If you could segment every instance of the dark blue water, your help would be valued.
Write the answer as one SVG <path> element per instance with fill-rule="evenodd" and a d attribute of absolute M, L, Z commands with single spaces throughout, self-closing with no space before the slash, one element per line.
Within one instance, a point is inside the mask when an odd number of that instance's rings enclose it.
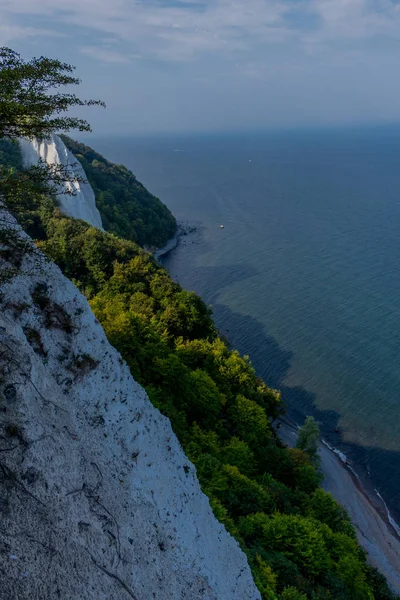
<path fill-rule="evenodd" d="M 127 165 L 147 187 L 168 205 L 177 218 L 197 225 L 197 233 L 187 237 L 163 262 L 170 272 L 184 287 L 197 291 L 213 308 L 218 326 L 236 348 L 249 355 L 259 374 L 271 385 L 282 390 L 290 416 L 301 422 L 305 415 L 314 414 L 321 423 L 325 439 L 345 452 L 359 473 L 384 496 L 396 521 L 400 522 L 400 274 L 400 129 L 272 134 L 244 136 L 168 138 L 140 140 L 95 140 L 91 143 L 109 159 Z"/>

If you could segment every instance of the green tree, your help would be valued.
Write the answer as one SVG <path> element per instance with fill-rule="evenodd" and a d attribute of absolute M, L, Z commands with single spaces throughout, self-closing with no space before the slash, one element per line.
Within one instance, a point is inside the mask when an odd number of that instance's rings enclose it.
<path fill-rule="evenodd" d="M 83 131 L 90 131 L 90 126 L 86 120 L 66 115 L 69 108 L 77 106 L 105 106 L 103 102 L 96 100 L 82 100 L 72 93 L 61 93 L 56 90 L 61 87 L 80 84 L 80 80 L 73 75 L 75 67 L 57 60 L 44 57 L 34 58 L 29 61 L 23 60 L 19 54 L 7 47 L 0 47 L 0 138 L 5 137 L 13 139 L 20 137 L 35 137 L 40 139 L 47 138 L 52 132 L 76 129 Z"/>
<path fill-rule="evenodd" d="M 232 466 L 236 466 L 243 474 L 250 477 L 254 474 L 256 467 L 254 453 L 249 447 L 247 443 L 236 437 L 232 437 L 229 442 L 221 451 L 221 461 Z"/>
<path fill-rule="evenodd" d="M 290 560 L 294 562 L 309 576 L 317 576 L 327 571 L 330 566 L 330 557 L 321 532 L 316 522 L 298 515 L 288 515 L 276 514 L 271 517 L 259 512 L 242 520 L 240 530 L 243 535 L 250 540 L 262 532 L 261 542 L 266 551 L 278 551 Z"/>
<path fill-rule="evenodd" d="M 333 532 L 339 532 L 344 533 L 351 537 L 355 537 L 355 532 L 349 516 L 344 508 L 333 498 L 331 494 L 326 492 L 322 489 L 318 487 L 312 495 L 309 507 L 309 512 L 311 516 L 320 521 L 327 524 Z"/>
<path fill-rule="evenodd" d="M 215 383 L 208 374 L 200 369 L 197 369 L 190 373 L 190 379 L 189 383 L 191 390 L 190 401 L 187 408 L 189 419 L 198 421 L 207 426 L 212 426 L 218 418 L 221 407 L 221 397 L 218 388 Z"/>
<path fill-rule="evenodd" d="M 232 420 L 235 433 L 251 445 L 262 445 L 266 443 L 271 434 L 270 424 L 268 418 L 264 409 L 255 402 L 239 394 L 237 397 L 236 403 L 231 409 L 229 413 Z"/>
<path fill-rule="evenodd" d="M 75 129 L 82 131 L 91 131 L 88 122 L 78 117 L 72 117 L 67 114 L 69 108 L 79 106 L 105 105 L 99 100 L 81 100 L 75 94 L 58 91 L 62 87 L 79 84 L 80 80 L 73 76 L 74 67 L 56 60 L 42 57 L 24 61 L 19 54 L 7 47 L 0 47 L 0 139 L 4 138 L 14 141 L 21 137 L 44 139 L 54 132 Z M 0 165 L 0 196 L 8 209 L 13 215 L 19 217 L 20 224 L 25 225 L 32 219 L 32 214 L 38 211 L 43 201 L 50 197 L 54 200 L 61 189 L 68 193 L 67 182 L 79 181 L 70 168 L 60 165 L 48 165 L 42 161 L 38 165 L 24 171 L 19 170 L 21 165 Z M 4 216 L 1 220 L 0 244 L 7 246 L 9 254 L 2 252 L 2 256 L 7 259 L 9 267 L 2 272 L 11 276 L 18 272 L 22 262 L 22 256 L 28 253 L 35 254 L 34 248 L 19 237 Z"/>
<path fill-rule="evenodd" d="M 296 447 L 306 452 L 309 456 L 312 463 L 316 466 L 318 466 L 320 462 L 320 458 L 318 453 L 320 436 L 320 431 L 318 425 L 312 416 L 308 416 L 306 419 L 304 424 L 299 429 Z"/>
<path fill-rule="evenodd" d="M 210 484 L 212 493 L 220 499 L 227 508 L 230 514 L 235 518 L 257 512 L 273 513 L 276 509 L 272 498 L 264 488 L 255 481 L 241 474 L 237 467 L 228 465 L 224 465 L 218 472 L 213 475 L 213 479 Z"/>
<path fill-rule="evenodd" d="M 307 600 L 307 595 L 300 592 L 295 588 L 293 587 L 288 587 L 283 590 L 283 591 L 280 596 L 279 595 L 280 600 Z"/>
<path fill-rule="evenodd" d="M 352 600 L 374 600 L 373 594 L 367 583 L 364 565 L 361 563 L 356 555 L 346 554 L 340 558 L 337 567 L 337 571 L 339 576 L 351 593 Z"/>
<path fill-rule="evenodd" d="M 270 565 L 269 565 L 262 559 L 260 555 L 256 555 L 255 565 L 256 567 L 255 582 L 258 588 L 262 594 L 263 600 L 277 600 L 276 592 L 277 576 L 273 572 Z"/>
<path fill-rule="evenodd" d="M 373 567 L 369 565 L 366 565 L 366 573 L 369 585 L 372 590 L 375 600 L 399 600 L 399 597 L 392 592 L 388 587 L 385 577 Z"/>

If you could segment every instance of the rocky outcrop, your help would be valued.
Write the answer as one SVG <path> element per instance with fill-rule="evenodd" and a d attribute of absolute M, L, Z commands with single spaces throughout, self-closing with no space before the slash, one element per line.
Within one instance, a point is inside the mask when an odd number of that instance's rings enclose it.
<path fill-rule="evenodd" d="M 0 569 L 2 575 L 0 598 L 10 600 L 24 599 L 97 600 L 259 600 L 260 596 L 253 582 L 246 558 L 235 541 L 213 515 L 207 498 L 201 491 L 194 468 L 184 454 L 168 420 L 152 406 L 144 390 L 135 382 L 120 355 L 107 341 L 86 300 L 56 266 L 36 251 L 29 250 L 19 266 L 19 275 L 7 274 L 8 262 L 0 263 L 0 273 L 4 274 L 1 287 L 0 324 Z M 7 258 L 15 261 L 15 253 Z"/>
<path fill-rule="evenodd" d="M 62 140 L 56 135 L 52 134 L 48 140 L 40 141 L 36 139 L 32 140 L 22 138 L 19 140 L 22 156 L 24 166 L 29 167 L 37 164 L 40 158 L 49 164 L 61 164 L 71 171 L 72 175 L 71 179 L 75 177 L 85 181 L 85 183 L 75 181 L 67 184 L 67 188 L 74 193 L 70 194 L 60 193 L 57 197 L 60 209 L 68 215 L 75 218 L 81 219 L 98 228 L 102 228 L 102 224 L 100 214 L 96 206 L 94 193 L 90 185 L 86 180 L 86 175 L 81 165 L 74 156 L 66 147 Z"/>

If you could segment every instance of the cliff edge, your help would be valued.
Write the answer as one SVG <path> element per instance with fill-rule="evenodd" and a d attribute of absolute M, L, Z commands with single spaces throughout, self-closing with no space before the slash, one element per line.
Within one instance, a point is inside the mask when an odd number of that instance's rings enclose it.
<path fill-rule="evenodd" d="M 71 173 L 71 183 L 67 183 L 66 187 L 73 193 L 69 194 L 63 193 L 60 189 L 60 193 L 57 197 L 60 209 L 69 216 L 83 220 L 98 228 L 102 229 L 102 224 L 101 217 L 96 205 L 95 195 L 91 186 L 87 181 L 86 175 L 80 163 L 75 157 L 67 148 L 59 136 L 52 134 L 49 139 L 40 141 L 36 139 L 32 140 L 21 138 L 19 141 L 24 166 L 29 167 L 38 164 L 39 160 L 46 162 L 50 165 L 55 164 L 60 164 L 65 166 Z M 85 182 L 73 181 L 74 177 L 78 177 Z"/>
<path fill-rule="evenodd" d="M 8 278 L 8 268 L 15 265 L 16 253 L 0 260 L 0 273 L 3 277 L 0 302 L 0 502 L 1 525 L 0 530 L 0 569 L 3 575 L 0 598 L 6 600 L 56 598 L 63 600 L 121 600 L 125 598 L 169 600 L 260 600 L 260 595 L 254 584 L 246 558 L 236 542 L 215 518 L 197 480 L 195 469 L 185 456 L 167 418 L 152 406 L 144 390 L 135 382 L 120 355 L 107 341 L 86 300 L 58 268 L 34 248 L 9 215 L 3 211 L 0 222 L 14 228 L 21 240 L 25 238 L 28 250 L 19 260 L 18 275 Z"/>

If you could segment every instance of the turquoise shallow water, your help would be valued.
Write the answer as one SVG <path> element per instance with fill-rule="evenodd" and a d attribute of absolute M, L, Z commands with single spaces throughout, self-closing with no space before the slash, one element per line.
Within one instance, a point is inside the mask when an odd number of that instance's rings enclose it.
<path fill-rule="evenodd" d="M 177 218 L 197 225 L 197 232 L 189 236 L 165 258 L 164 265 L 184 287 L 195 290 L 213 307 L 218 326 L 236 348 L 249 355 L 258 372 L 269 384 L 281 389 L 291 416 L 300 422 L 306 414 L 314 414 L 321 423 L 325 439 L 342 450 L 371 487 L 377 488 L 388 503 L 392 513 L 400 522 L 400 379 L 399 356 L 400 328 L 400 129 L 359 130 L 208 137 L 91 140 L 91 144 L 111 160 L 128 165 L 139 179 L 168 205 Z"/>

